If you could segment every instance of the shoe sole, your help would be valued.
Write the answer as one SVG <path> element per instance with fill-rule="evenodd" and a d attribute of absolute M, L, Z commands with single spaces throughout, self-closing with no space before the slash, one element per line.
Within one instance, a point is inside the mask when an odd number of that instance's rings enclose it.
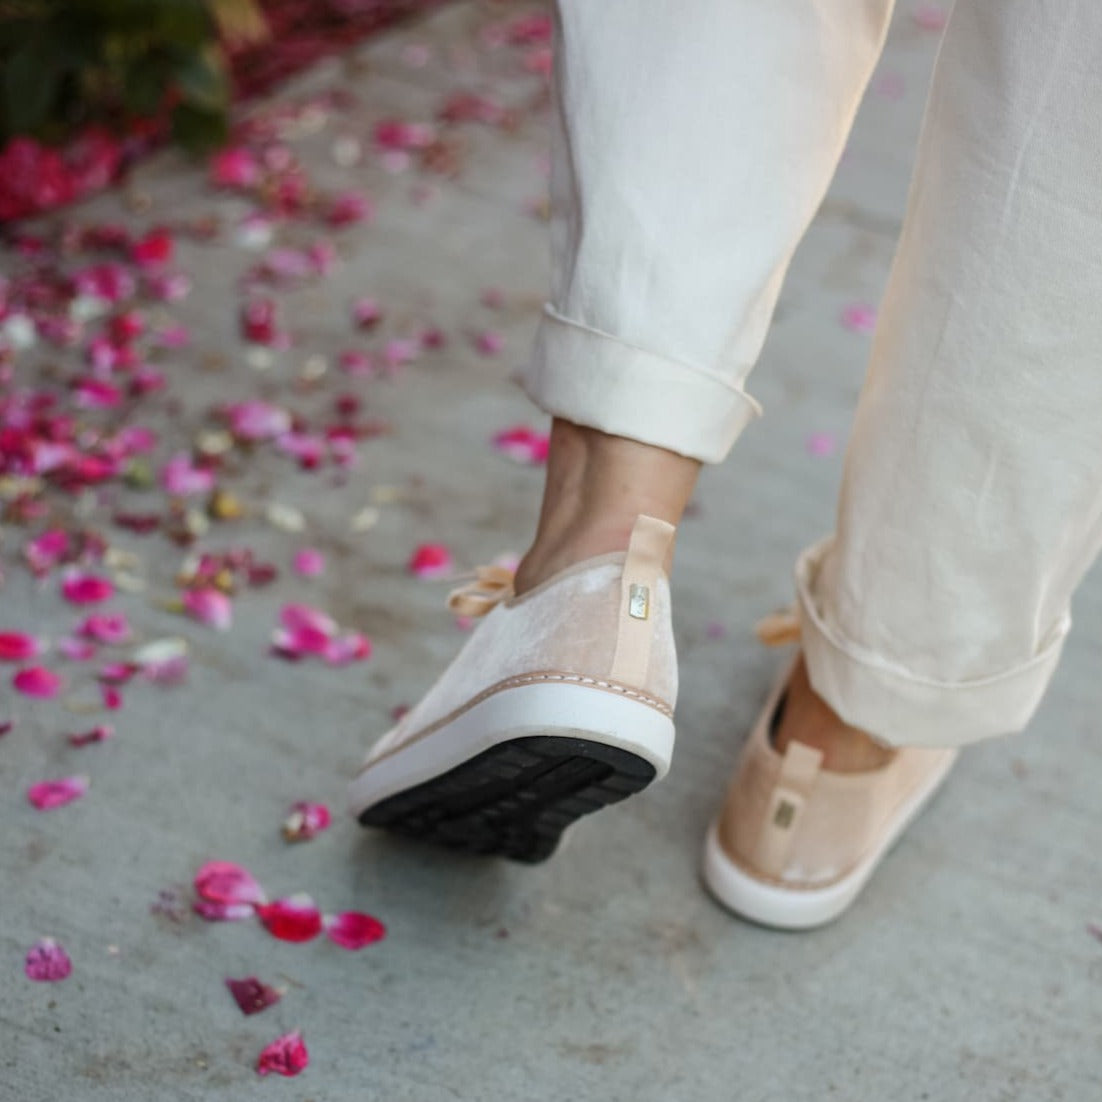
<path fill-rule="evenodd" d="M 957 756 L 955 752 L 946 755 L 944 760 L 904 806 L 877 847 L 846 876 L 824 888 L 788 888 L 760 879 L 733 862 L 719 843 L 717 820 L 710 825 L 704 845 L 702 872 L 705 885 L 718 902 L 738 916 L 764 926 L 785 930 L 805 930 L 828 924 L 841 916 L 854 902 L 880 863 L 942 786 Z"/>
<path fill-rule="evenodd" d="M 448 723 L 368 766 L 350 786 L 349 805 L 361 824 L 458 850 L 534 863 L 547 859 L 556 850 L 564 830 L 578 819 L 638 792 L 667 772 L 675 735 L 672 719 L 651 706 L 625 696 L 572 684 L 537 684 L 505 690 L 480 702 Z"/>

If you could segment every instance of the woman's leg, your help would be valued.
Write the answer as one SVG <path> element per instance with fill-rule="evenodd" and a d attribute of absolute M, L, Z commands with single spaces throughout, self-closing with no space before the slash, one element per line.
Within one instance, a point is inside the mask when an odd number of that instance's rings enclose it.
<path fill-rule="evenodd" d="M 1102 309 L 1102 7 L 1091 0 L 1051 4 L 1028 0 L 957 0 L 936 68 L 904 227 L 884 302 L 849 449 L 835 537 L 803 554 L 798 567 L 802 632 L 811 683 L 843 720 L 895 744 L 954 745 L 1023 728 L 1047 687 L 1068 628 L 1070 596 L 1102 543 Z"/>
<path fill-rule="evenodd" d="M 531 363 L 520 379 L 533 399 L 556 418 L 539 532 L 517 575 L 518 590 L 528 589 L 568 563 L 624 546 L 636 515 L 646 512 L 676 524 L 693 488 L 699 463 L 720 461 L 760 408 L 741 388 L 760 351 L 789 260 L 828 186 L 886 32 L 892 0 L 847 0 L 814 6 L 803 0 L 701 0 L 685 6 L 654 0 L 623 4 L 560 0 L 552 184 L 553 289 Z"/>

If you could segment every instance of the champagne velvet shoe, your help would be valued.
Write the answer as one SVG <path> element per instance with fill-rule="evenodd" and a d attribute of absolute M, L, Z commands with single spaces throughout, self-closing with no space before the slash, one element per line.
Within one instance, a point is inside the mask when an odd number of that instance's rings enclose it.
<path fill-rule="evenodd" d="M 776 684 L 743 750 L 722 810 L 707 834 L 702 867 L 705 883 L 717 900 L 735 914 L 766 926 L 795 930 L 812 928 L 833 921 L 850 907 L 887 853 L 940 787 L 956 758 L 957 750 L 901 747 L 883 767 L 853 774 L 823 770 L 821 751 L 792 740 L 781 754 L 773 744 L 794 662 Z"/>
<path fill-rule="evenodd" d="M 637 792 L 668 772 L 673 746 L 677 672 L 666 567 L 676 529 L 655 517 L 638 517 L 627 550 L 591 558 L 565 570 L 519 597 L 512 594 L 511 575 L 500 568 L 480 568 L 477 581 L 450 594 L 449 607 L 459 614 L 485 616 L 454 661 L 418 705 L 374 745 L 349 791 L 349 808 L 362 824 L 460 849 L 535 863 L 552 855 L 564 829 L 580 817 Z"/>

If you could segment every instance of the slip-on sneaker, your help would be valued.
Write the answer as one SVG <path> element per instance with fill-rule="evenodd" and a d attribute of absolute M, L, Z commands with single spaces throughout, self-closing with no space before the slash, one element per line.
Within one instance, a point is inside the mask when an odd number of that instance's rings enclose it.
<path fill-rule="evenodd" d="M 534 863 L 552 855 L 564 829 L 580 817 L 637 792 L 668 772 L 673 746 L 677 671 L 666 564 L 676 529 L 655 517 L 638 517 L 627 550 L 593 557 L 565 570 L 520 596 L 513 595 L 510 574 L 498 567 L 480 568 L 475 582 L 450 594 L 449 607 L 458 614 L 485 616 L 458 655 L 425 697 L 375 744 L 349 790 L 349 808 L 362 824 L 468 851 Z"/>
<path fill-rule="evenodd" d="M 769 927 L 794 930 L 814 928 L 838 918 L 855 900 L 883 858 L 940 787 L 957 756 L 957 750 L 900 747 L 883 767 L 856 773 L 839 773 L 822 768 L 822 752 L 795 740 L 781 754 L 772 743 L 793 663 L 777 682 L 743 750 L 721 812 L 709 829 L 704 846 L 703 873 L 705 884 L 719 902 L 739 916 Z"/>

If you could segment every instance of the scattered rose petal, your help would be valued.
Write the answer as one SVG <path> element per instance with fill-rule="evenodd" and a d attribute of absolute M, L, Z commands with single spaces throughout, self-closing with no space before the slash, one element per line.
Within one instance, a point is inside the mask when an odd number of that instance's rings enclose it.
<path fill-rule="evenodd" d="M 290 814 L 284 822 L 282 828 L 283 837 L 289 842 L 294 842 L 310 840 L 329 827 L 331 819 L 330 812 L 324 804 L 301 801 L 293 805 Z"/>
<path fill-rule="evenodd" d="M 497 451 L 516 462 L 528 465 L 539 465 L 546 462 L 549 449 L 549 435 L 525 426 L 515 426 L 497 433 L 493 438 L 493 446 Z"/>
<path fill-rule="evenodd" d="M 123 701 L 122 693 L 118 686 L 104 683 L 100 687 L 101 698 L 104 706 L 107 710 L 113 711 L 121 708 Z"/>
<path fill-rule="evenodd" d="M 39 940 L 28 952 L 25 959 L 24 970 L 27 977 L 35 982 L 55 982 L 63 980 L 71 974 L 72 968 L 71 961 L 66 951 L 55 939 L 46 937 Z"/>
<path fill-rule="evenodd" d="M 88 617 L 77 627 L 76 634 L 83 638 L 110 645 L 117 645 L 127 642 L 131 634 L 130 626 L 125 614 L 118 613 L 110 614 L 95 614 Z"/>
<path fill-rule="evenodd" d="M 326 916 L 324 920 L 325 933 L 331 941 L 348 950 L 357 950 L 383 939 L 386 934 L 386 926 L 373 916 L 358 912 L 345 912 L 332 916 Z"/>
<path fill-rule="evenodd" d="M 444 544 L 424 544 L 416 548 L 408 563 L 408 570 L 417 577 L 424 579 L 432 579 L 446 576 L 452 573 L 454 565 L 450 550 Z"/>
<path fill-rule="evenodd" d="M 255 977 L 248 977 L 241 979 L 226 978 L 224 982 L 242 1013 L 246 1015 L 256 1014 L 279 1002 L 281 998 L 280 992 Z"/>
<path fill-rule="evenodd" d="M 256 908 L 257 916 L 268 931 L 279 940 L 298 943 L 314 939 L 322 930 L 322 916 L 312 898 L 303 892 L 265 905 L 260 903 Z"/>
<path fill-rule="evenodd" d="M 26 633 L 12 632 L 0 632 L 0 661 L 19 662 L 35 657 L 42 653 L 43 647 L 42 641 Z"/>
<path fill-rule="evenodd" d="M 298 574 L 305 577 L 315 577 L 321 575 L 325 568 L 325 558 L 322 552 L 313 548 L 305 548 L 300 550 L 294 555 L 293 568 Z"/>
<path fill-rule="evenodd" d="M 206 921 L 214 922 L 225 921 L 239 921 L 253 917 L 255 913 L 253 904 L 216 902 L 200 899 L 193 903 L 193 911 Z"/>
<path fill-rule="evenodd" d="M 66 531 L 58 529 L 49 529 L 28 543 L 24 549 L 24 555 L 31 569 L 38 577 L 46 573 L 68 553 L 71 539 Z"/>
<path fill-rule="evenodd" d="M 355 324 L 361 328 L 369 329 L 375 326 L 382 318 L 382 311 L 377 301 L 371 297 L 361 297 L 352 304 L 352 314 Z"/>
<path fill-rule="evenodd" d="M 296 1031 L 280 1037 L 264 1048 L 258 1058 L 256 1069 L 259 1075 L 264 1076 L 273 1073 L 288 1077 L 296 1076 L 309 1065 L 309 1055 L 300 1033 Z"/>
<path fill-rule="evenodd" d="M 16 672 L 12 679 L 13 688 L 27 696 L 45 699 L 54 697 L 60 692 L 62 685 L 62 680 L 60 676 L 44 667 L 36 666 L 24 668 Z"/>
<path fill-rule="evenodd" d="M 161 483 L 165 490 L 176 496 L 186 496 L 210 492 L 214 485 L 214 475 L 211 470 L 196 466 L 187 454 L 178 454 L 166 463 L 161 472 Z"/>
<path fill-rule="evenodd" d="M 88 661 L 96 656 L 96 644 L 88 639 L 68 637 L 63 637 L 57 644 L 58 653 L 63 657 L 72 661 Z"/>
<path fill-rule="evenodd" d="M 924 30 L 939 32 L 945 29 L 948 21 L 948 15 L 944 7 L 938 4 L 930 3 L 923 3 L 918 6 L 913 13 L 913 18 L 916 24 Z"/>
<path fill-rule="evenodd" d="M 239 440 L 250 442 L 271 439 L 289 431 L 291 426 L 291 418 L 287 411 L 281 408 L 259 400 L 250 400 L 227 407 L 227 413 L 230 429 L 235 437 Z"/>
<path fill-rule="evenodd" d="M 151 232 L 133 244 L 131 251 L 132 259 L 140 266 L 156 266 L 166 264 L 172 260 L 174 249 L 174 243 L 170 234 L 165 229 L 159 229 Z"/>
<path fill-rule="evenodd" d="M 228 631 L 232 625 L 233 607 L 230 598 L 219 590 L 212 587 L 203 587 L 187 590 L 183 593 L 182 602 L 185 611 L 194 619 L 219 631 Z"/>
<path fill-rule="evenodd" d="M 875 329 L 877 317 L 877 311 L 875 307 L 866 303 L 854 303 L 845 307 L 840 315 L 840 319 L 843 326 L 851 331 L 863 334 L 872 334 Z"/>
<path fill-rule="evenodd" d="M 88 604 L 99 603 L 109 599 L 115 594 L 114 586 L 109 578 L 73 569 L 65 574 L 62 585 L 63 596 L 72 604 Z"/>
<path fill-rule="evenodd" d="M 202 899 L 212 903 L 245 904 L 255 905 L 264 903 L 266 898 L 260 885 L 248 870 L 231 862 L 213 861 L 202 866 L 195 875 L 194 886 L 197 893 Z"/>
<path fill-rule="evenodd" d="M 28 801 L 39 810 L 51 810 L 68 804 L 84 796 L 90 784 L 89 778 L 85 776 L 74 776 L 39 782 L 31 786 L 27 791 Z"/>
<path fill-rule="evenodd" d="M 369 659 L 372 653 L 372 644 L 368 637 L 358 632 L 350 632 L 328 642 L 322 652 L 322 656 L 325 662 L 331 665 L 340 666 Z"/>
<path fill-rule="evenodd" d="M 83 747 L 105 741 L 114 736 L 114 728 L 109 725 L 97 725 L 87 732 L 68 735 L 68 742 L 75 747 Z"/>
<path fill-rule="evenodd" d="M 834 454 L 836 447 L 836 439 L 833 434 L 825 432 L 817 432 L 809 435 L 806 440 L 806 448 L 809 454 L 819 457 L 828 457 Z"/>
<path fill-rule="evenodd" d="M 495 356 L 500 354 L 505 346 L 505 339 L 501 333 L 491 330 L 486 330 L 477 334 L 474 338 L 474 345 L 477 351 L 486 356 Z"/>

